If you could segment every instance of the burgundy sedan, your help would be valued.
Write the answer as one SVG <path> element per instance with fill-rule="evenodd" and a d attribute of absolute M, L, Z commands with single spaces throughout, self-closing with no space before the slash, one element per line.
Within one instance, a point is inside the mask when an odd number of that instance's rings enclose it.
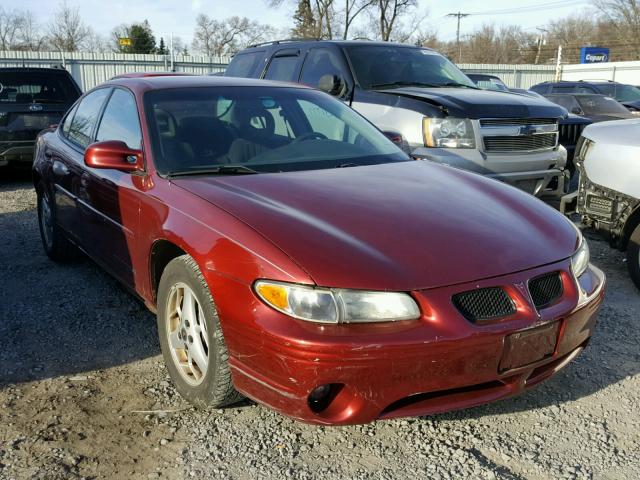
<path fill-rule="evenodd" d="M 58 126 L 38 138 L 34 171 L 43 248 L 54 261 L 63 261 L 80 249 L 142 299 L 157 316 L 161 348 L 168 370 L 180 394 L 200 407 L 228 405 L 245 396 L 296 419 L 317 424 L 352 424 L 393 417 L 430 414 L 489 402 L 522 392 L 558 372 L 581 352 L 591 337 L 604 290 L 604 274 L 589 263 L 589 247 L 573 224 L 534 197 L 485 177 L 448 167 L 410 159 L 378 130 L 343 104 L 318 91 L 293 85 L 217 77 L 117 78 L 83 95 Z"/>

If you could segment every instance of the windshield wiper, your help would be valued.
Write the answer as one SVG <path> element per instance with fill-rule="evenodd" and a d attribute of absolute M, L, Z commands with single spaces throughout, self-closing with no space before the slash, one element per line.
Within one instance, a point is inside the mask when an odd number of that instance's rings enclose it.
<path fill-rule="evenodd" d="M 480 89 L 477 87 L 473 86 L 456 82 L 436 83 L 415 82 L 409 81 L 397 81 L 393 82 L 376 84 L 371 85 L 370 88 L 386 88 L 391 87 L 410 86 L 425 87 L 430 88 L 453 87 L 464 87 L 474 89 Z"/>
<path fill-rule="evenodd" d="M 481 89 L 478 87 L 469 85 L 456 82 L 449 82 L 439 85 L 442 87 L 461 87 L 473 89 Z"/>
<path fill-rule="evenodd" d="M 259 172 L 248 167 L 240 165 L 224 165 L 219 167 L 188 170 L 184 171 L 172 172 L 166 176 L 169 178 L 210 174 L 220 175 L 249 174 L 257 174 Z"/>

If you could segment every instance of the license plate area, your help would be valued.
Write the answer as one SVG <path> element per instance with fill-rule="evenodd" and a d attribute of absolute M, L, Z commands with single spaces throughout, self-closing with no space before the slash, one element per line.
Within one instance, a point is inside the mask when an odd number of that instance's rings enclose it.
<path fill-rule="evenodd" d="M 510 370 L 527 366 L 528 365 L 545 359 L 553 355 L 556 347 L 560 325 L 559 321 L 511 334 L 505 337 L 503 353 L 499 368 L 500 373 Z"/>

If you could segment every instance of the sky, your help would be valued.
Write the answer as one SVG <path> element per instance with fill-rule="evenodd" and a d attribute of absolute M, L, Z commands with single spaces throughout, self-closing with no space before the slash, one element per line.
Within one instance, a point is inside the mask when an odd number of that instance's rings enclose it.
<path fill-rule="evenodd" d="M 219 19 L 235 15 L 242 16 L 280 28 L 291 26 L 291 16 L 296 7 L 290 3 L 277 9 L 268 8 L 264 0 L 68 0 L 69 5 L 79 7 L 84 20 L 102 35 L 109 35 L 114 26 L 124 23 L 130 23 L 148 19 L 156 37 L 164 37 L 166 42 L 170 34 L 181 37 L 185 43 L 190 44 L 197 14 L 202 13 Z M 446 2 L 435 0 L 419 0 L 420 10 L 428 11 L 427 24 L 437 31 L 441 40 L 454 40 L 456 35 L 456 19 L 445 16 L 452 12 L 490 13 L 482 15 L 473 15 L 462 19 L 461 35 L 469 34 L 484 23 L 507 24 L 518 24 L 529 31 L 536 32 L 535 27 L 554 19 L 566 16 L 589 6 L 589 0 L 522 0 L 508 3 L 503 0 L 453 0 Z M 56 10 L 59 3 L 55 0 L 0 0 L 0 5 L 6 9 L 31 9 L 41 23 L 47 23 Z M 532 10 L 526 10 L 531 5 L 545 7 Z"/>

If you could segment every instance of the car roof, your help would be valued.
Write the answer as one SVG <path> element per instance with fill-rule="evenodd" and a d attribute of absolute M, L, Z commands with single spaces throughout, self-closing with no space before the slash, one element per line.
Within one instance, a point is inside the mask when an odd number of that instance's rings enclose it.
<path fill-rule="evenodd" d="M 491 78 L 501 80 L 500 77 L 499 77 L 495 75 L 483 73 L 467 73 L 465 72 L 466 75 L 470 77 L 475 77 L 473 76 L 480 77 Z"/>
<path fill-rule="evenodd" d="M 405 48 L 419 48 L 427 50 L 432 50 L 432 49 L 409 44 L 390 42 L 366 40 L 367 39 L 351 40 L 335 40 L 313 39 L 286 39 L 284 40 L 279 40 L 252 45 L 237 53 L 240 54 L 253 51 L 262 51 L 280 46 L 296 46 L 300 47 L 323 46 L 333 45 L 345 47 L 348 46 L 382 46 L 387 47 L 389 46 Z"/>
<path fill-rule="evenodd" d="M 310 88 L 303 85 L 294 83 L 244 78 L 210 76 L 206 75 L 198 76 L 178 75 L 180 76 L 143 76 L 114 78 L 99 86 L 112 85 L 117 85 L 126 87 L 134 91 L 143 92 L 154 90 L 185 88 L 210 87 L 273 87 L 306 89 Z"/>
<path fill-rule="evenodd" d="M 546 81 L 541 83 L 540 85 L 544 84 L 551 85 L 569 85 L 576 84 L 574 85 L 587 84 L 593 84 L 597 85 L 610 84 L 626 85 L 626 84 L 619 82 L 608 80 L 562 80 L 560 81 Z"/>
<path fill-rule="evenodd" d="M 55 66 L 53 67 L 0 67 L 0 72 L 7 72 L 28 73 L 26 72 L 33 73 L 31 72 L 40 73 L 44 72 L 51 73 L 55 73 L 53 72 L 71 74 L 62 66 Z"/>

